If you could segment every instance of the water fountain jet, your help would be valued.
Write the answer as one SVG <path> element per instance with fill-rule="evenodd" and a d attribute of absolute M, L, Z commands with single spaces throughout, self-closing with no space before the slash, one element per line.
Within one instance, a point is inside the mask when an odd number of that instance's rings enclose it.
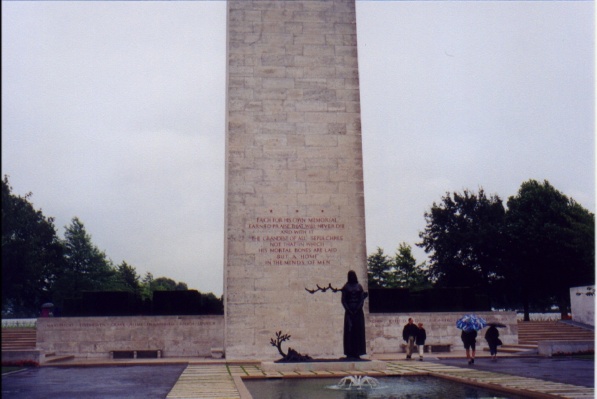
<path fill-rule="evenodd" d="M 357 375 L 348 376 L 341 379 L 337 385 L 338 388 L 345 388 L 350 389 L 352 388 L 361 389 L 365 387 L 374 388 L 378 386 L 379 384 L 378 380 L 374 378 L 369 376 Z"/>

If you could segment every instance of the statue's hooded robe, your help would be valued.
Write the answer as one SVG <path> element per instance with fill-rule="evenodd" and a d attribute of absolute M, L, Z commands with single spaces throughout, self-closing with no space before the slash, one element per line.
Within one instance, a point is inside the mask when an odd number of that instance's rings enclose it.
<path fill-rule="evenodd" d="M 345 310 L 343 344 L 344 342 L 344 354 L 350 358 L 357 358 L 366 353 L 365 322 L 363 307 L 365 299 L 368 294 L 364 292 L 363 288 L 359 283 L 355 272 L 351 270 L 348 274 L 348 281 L 341 290 L 342 294 L 342 304 Z"/>

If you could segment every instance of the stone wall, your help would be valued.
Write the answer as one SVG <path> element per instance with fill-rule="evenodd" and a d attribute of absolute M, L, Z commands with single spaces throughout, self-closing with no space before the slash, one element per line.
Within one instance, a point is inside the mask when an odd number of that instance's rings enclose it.
<path fill-rule="evenodd" d="M 223 348 L 224 316 L 161 316 L 141 317 L 132 317 L 39 318 L 37 322 L 37 347 L 43 354 L 70 355 L 86 358 L 108 358 L 112 350 L 162 350 L 162 357 L 211 357 L 213 348 Z M 455 327 L 456 320 L 461 317 L 463 313 L 451 312 L 436 313 L 386 314 L 368 314 L 367 319 L 366 330 L 369 355 L 397 353 L 401 352 L 402 330 L 410 316 L 416 323 L 423 322 L 427 335 L 427 344 L 451 344 L 453 349 L 461 349 L 460 330 Z M 490 322 L 500 322 L 508 327 L 499 329 L 500 337 L 504 344 L 518 344 L 518 330 L 515 312 L 480 312 L 475 313 Z M 327 354 L 314 348 L 317 338 L 316 332 L 313 337 L 308 336 L 299 342 L 293 338 L 282 346 L 285 352 L 289 346 L 304 354 L 308 354 L 315 358 L 325 358 Z M 254 357 L 253 360 L 266 360 L 279 358 L 278 351 L 268 343 L 267 354 L 263 357 Z M 480 348 L 487 345 L 483 338 L 484 330 L 479 333 L 477 341 Z M 343 332 L 339 330 L 337 340 L 341 341 Z M 226 356 L 229 361 L 236 359 Z M 337 313 L 343 314 L 338 307 Z M 325 325 L 325 319 L 320 322 Z M 340 299 L 337 295 L 333 299 Z"/>
<path fill-rule="evenodd" d="M 7 364 L 23 362 L 34 362 L 39 364 L 43 363 L 44 359 L 44 354 L 39 350 L 33 349 L 31 350 L 2 350 L 1 357 L 2 363 L 7 363 Z"/>
<path fill-rule="evenodd" d="M 37 322 L 37 348 L 45 353 L 54 353 L 58 355 L 72 355 L 85 358 L 108 358 L 113 350 L 162 350 L 162 357 L 203 357 L 211 355 L 211 348 L 223 347 L 224 317 L 220 316 L 149 316 L 127 317 L 84 317 L 62 318 L 39 318 Z"/>
<path fill-rule="evenodd" d="M 404 343 L 401 332 L 411 316 L 416 324 L 423 323 L 427 337 L 426 344 L 436 345 L 452 344 L 452 350 L 464 348 L 460 336 L 462 331 L 456 328 L 456 321 L 464 314 L 461 312 L 442 312 L 442 313 L 378 314 L 369 314 L 366 333 L 370 347 L 369 353 L 380 354 L 401 352 L 400 344 Z M 495 322 L 505 324 L 506 328 L 499 328 L 500 338 L 504 344 L 518 344 L 518 326 L 515 312 L 476 312 L 475 314 L 483 318 L 488 322 Z M 478 348 L 487 346 L 484 336 L 485 328 L 478 333 L 477 342 Z"/>
<path fill-rule="evenodd" d="M 538 342 L 538 354 L 544 356 L 564 355 L 579 354 L 594 353 L 594 341 L 558 341 L 551 340 L 547 341 L 542 341 Z"/>
<path fill-rule="evenodd" d="M 595 285 L 591 286 L 570 287 L 571 310 L 572 320 L 581 323 L 593 326 L 595 325 L 594 317 L 595 307 Z"/>

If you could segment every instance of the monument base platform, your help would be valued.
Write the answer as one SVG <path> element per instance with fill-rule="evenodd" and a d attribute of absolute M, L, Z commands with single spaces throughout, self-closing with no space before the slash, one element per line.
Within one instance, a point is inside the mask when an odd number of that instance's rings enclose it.
<path fill-rule="evenodd" d="M 40 350 L 34 349 L 23 349 L 19 350 L 2 350 L 1 357 L 2 363 L 7 363 L 7 364 L 23 362 L 33 362 L 38 364 L 43 362 L 44 358 L 44 354 Z"/>
<path fill-rule="evenodd" d="M 381 371 L 386 369 L 386 362 L 378 360 L 363 361 L 349 361 L 339 360 L 335 361 L 331 360 L 319 361 L 315 360 L 311 362 L 278 363 L 270 361 L 261 363 L 262 370 L 266 372 L 297 372 L 320 371 L 341 371 L 352 372 L 375 371 Z"/>

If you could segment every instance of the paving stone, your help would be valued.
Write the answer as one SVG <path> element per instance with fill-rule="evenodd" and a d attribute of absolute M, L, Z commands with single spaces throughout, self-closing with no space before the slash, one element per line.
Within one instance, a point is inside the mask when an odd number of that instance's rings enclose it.
<path fill-rule="evenodd" d="M 490 385 L 496 389 L 504 388 L 518 390 L 523 394 L 531 392 L 569 399 L 581 399 L 594 398 L 594 386 L 583 386 L 565 382 L 579 380 L 582 376 L 573 374 L 579 371 L 585 374 L 589 371 L 593 377 L 592 369 L 585 363 L 581 364 L 556 362 L 558 366 L 565 365 L 569 367 L 554 370 L 558 377 L 569 378 L 563 382 L 514 374 L 505 367 L 503 372 L 474 369 L 467 365 L 453 366 L 438 362 L 423 362 L 389 361 L 386 370 L 370 371 L 374 376 L 430 375 L 445 376 L 468 383 Z M 174 370 L 177 374 L 171 376 L 167 399 L 241 399 L 233 377 L 255 376 L 260 377 L 302 377 L 325 376 L 340 377 L 356 373 L 345 371 L 332 371 L 277 373 L 264 373 L 258 365 L 252 364 L 229 365 L 191 364 L 187 366 L 150 366 L 153 376 L 156 372 L 166 378 L 166 370 Z M 62 379 L 61 375 L 77 376 L 71 383 L 73 388 L 79 385 L 94 386 L 85 397 L 90 398 L 104 398 L 109 389 L 114 388 L 105 384 L 106 378 L 97 377 L 97 372 L 110 374 L 112 381 L 120 377 L 124 383 L 131 385 L 133 376 L 139 375 L 137 384 L 142 384 L 135 393 L 122 396 L 110 394 L 109 398 L 121 398 L 125 399 L 154 397 L 143 390 L 149 379 L 138 373 L 139 368 L 128 366 L 121 367 L 43 367 L 11 376 L 3 376 L 3 399 L 5 395 L 5 386 L 27 387 L 28 391 L 21 394 L 12 393 L 6 397 L 12 399 L 39 399 L 51 397 L 68 397 L 68 388 L 61 384 L 62 394 L 48 394 L 54 386 L 45 384 L 45 380 Z M 517 359 L 514 371 L 527 371 L 529 365 L 534 366 L 538 364 L 549 371 L 553 364 L 547 359 L 538 359 L 530 360 Z M 160 384 L 154 375 L 151 379 L 151 394 L 160 390 Z M 86 378 L 93 378 L 93 382 L 87 382 Z M 163 398 L 167 390 L 158 398 Z"/>
<path fill-rule="evenodd" d="M 212 399 L 240 399 L 240 395 L 233 380 L 231 375 L 225 365 L 217 366 L 198 366 L 190 365 L 185 369 L 176 383 L 168 395 L 166 399 L 193 399 L 197 398 Z"/>

